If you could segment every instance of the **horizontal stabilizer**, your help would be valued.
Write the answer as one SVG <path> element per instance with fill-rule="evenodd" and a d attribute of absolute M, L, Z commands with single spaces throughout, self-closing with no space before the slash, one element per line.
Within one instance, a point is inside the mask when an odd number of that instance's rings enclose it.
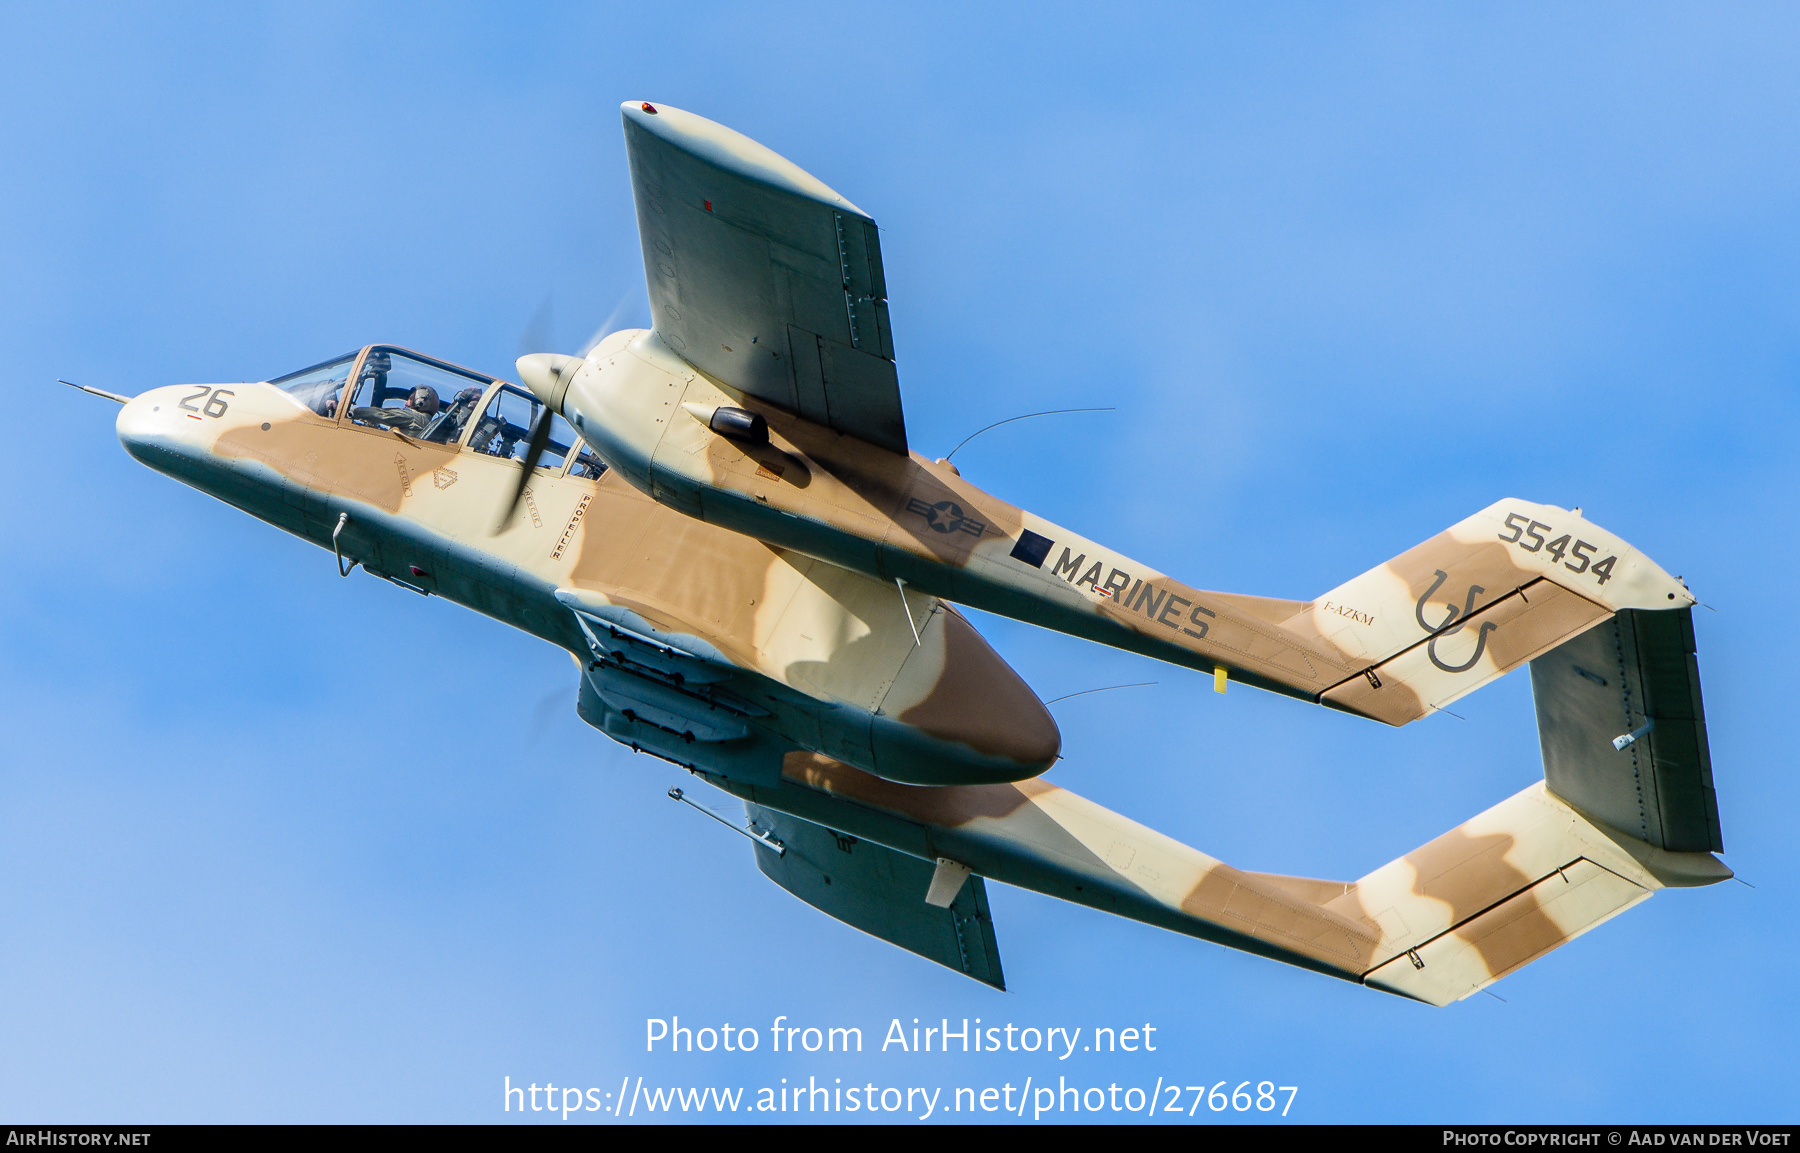
<path fill-rule="evenodd" d="M 926 903 L 937 873 L 962 873 L 958 867 L 946 871 L 919 859 L 756 804 L 745 804 L 751 823 L 785 845 L 782 856 L 759 844 L 754 849 L 760 871 L 803 901 L 854 927 L 997 988 L 1006 988 L 982 877 L 970 875 L 955 891 L 946 908 Z"/>
<path fill-rule="evenodd" d="M 1722 851 L 1722 837 L 1709 755 L 1690 608 L 1662 611 L 1627 610 L 1530 663 L 1547 787 L 1588 817 L 1666 850 L 1682 852 Z"/>
<path fill-rule="evenodd" d="M 1666 887 L 1705 885 L 1728 879 L 1732 872 L 1712 855 L 1723 847 L 1705 731 L 1690 607 L 1660 610 L 1626 608 L 1531 663 L 1546 779 L 1350 885 L 1273 875 L 1262 878 L 1379 930 L 1382 939 L 1361 979 L 1369 985 L 1440 1006 L 1467 997 Z"/>
<path fill-rule="evenodd" d="M 1466 997 L 1664 888 L 1712 884 L 1732 875 L 1712 853 L 1723 849 L 1700 693 L 1691 608 L 1626 608 L 1530 663 L 1546 779 L 1360 880 L 1324 906 L 1380 928 L 1383 940 L 1364 983 L 1439 1006 Z"/>

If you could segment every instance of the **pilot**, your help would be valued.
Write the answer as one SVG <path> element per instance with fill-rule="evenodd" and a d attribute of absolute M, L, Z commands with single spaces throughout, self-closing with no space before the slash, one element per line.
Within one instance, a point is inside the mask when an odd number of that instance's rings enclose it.
<path fill-rule="evenodd" d="M 427 385 L 418 385 L 411 391 L 403 407 L 390 409 L 366 407 L 354 409 L 351 415 L 358 421 L 392 429 L 406 435 L 417 437 L 424 433 L 441 407 L 440 397 L 434 388 Z"/>
<path fill-rule="evenodd" d="M 440 396 L 432 386 L 420 385 L 413 389 L 400 412 L 405 414 L 405 425 L 398 430 L 414 435 L 422 434 L 441 409 Z"/>

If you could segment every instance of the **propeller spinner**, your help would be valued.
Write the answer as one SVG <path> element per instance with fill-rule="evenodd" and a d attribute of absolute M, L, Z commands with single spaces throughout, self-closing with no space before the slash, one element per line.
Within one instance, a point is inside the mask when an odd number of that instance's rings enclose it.
<path fill-rule="evenodd" d="M 494 528 L 493 535 L 498 535 L 511 520 L 529 484 L 532 475 L 549 443 L 555 403 L 584 361 L 579 357 L 550 353 L 535 353 L 520 357 L 516 363 L 522 382 L 545 404 L 539 410 L 530 430 L 527 447 L 517 482 L 510 499 Z"/>

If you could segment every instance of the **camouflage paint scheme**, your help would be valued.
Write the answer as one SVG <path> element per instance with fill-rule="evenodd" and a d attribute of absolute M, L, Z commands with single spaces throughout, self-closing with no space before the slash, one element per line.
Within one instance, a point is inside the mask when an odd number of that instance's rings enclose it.
<path fill-rule="evenodd" d="M 1626 608 L 1676 608 L 1696 603 L 1686 587 L 1614 535 L 1567 510 L 1518 500 L 1500 501 L 1394 559 L 1308 602 L 1201 591 L 981 491 L 946 466 L 833 433 L 707 378 L 648 331 L 617 335 L 549 388 L 528 356 L 520 372 L 546 402 L 560 408 L 600 454 L 641 491 L 689 515 L 882 580 L 1192 668 L 1226 671 L 1227 677 L 1399 726 L 1440 708 Z M 721 407 L 740 407 L 765 417 L 771 436 L 765 447 L 714 434 L 706 421 Z M 1585 573 L 1544 547 L 1564 536 L 1592 549 Z M 941 521 L 913 511 L 947 506 L 980 532 L 933 530 Z M 1051 544 L 1038 565 L 1015 555 L 1026 531 Z M 1509 515 L 1546 539 L 1504 541 Z M 1603 580 L 1592 575 L 1592 559 L 1615 558 Z"/>
<path fill-rule="evenodd" d="M 1243 872 L 1036 777 L 1058 760 L 1061 739 L 1045 706 L 949 602 L 955 600 L 1399 725 L 1577 637 L 1592 649 L 1609 621 L 1693 604 L 1685 587 L 1619 539 L 1562 508 L 1506 499 L 1309 603 L 1199 591 L 978 490 L 949 466 L 906 451 L 897 399 L 802 415 L 723 382 L 651 330 L 615 333 L 585 357 L 522 357 L 520 375 L 611 467 L 596 479 L 572 475 L 568 463 L 535 470 L 503 530 L 494 528 L 524 465 L 456 443 L 434 444 L 314 411 L 271 383 L 154 388 L 123 405 L 117 431 L 133 457 L 409 589 L 459 602 L 565 648 L 582 671 L 581 717 L 622 743 L 679 765 L 745 800 L 752 814 L 780 814 L 906 858 L 936 864 L 932 892 L 986 917 L 982 878 L 999 880 L 1440 1006 L 1469 995 L 1664 887 L 1709 884 L 1731 875 L 1711 852 L 1606 826 L 1539 783 L 1353 883 Z M 1602 700 L 1564 726 L 1540 700 L 1540 720 L 1568 773 L 1622 779 L 1594 736 L 1616 727 Z M 905 941 L 781 882 L 834 915 L 1002 988 L 998 970 Z M 767 445 L 721 436 L 709 427 L 721 405 L 765 417 Z M 859 307 L 891 358 L 885 311 L 871 291 L 847 304 L 853 333 Z M 1546 665 L 1543 683 L 1615 684 L 1588 669 Z M 1695 673 L 1691 722 L 1709 804 L 1711 784 Z M 1648 705 L 1627 698 L 1620 715 L 1649 729 Z M 833 423 L 871 422 L 873 441 L 847 434 Z M 372 346 L 359 353 L 349 380 L 374 356 L 403 350 Z M 756 848 L 766 873 L 775 854 L 767 840 Z M 1673 754 L 1643 754 L 1660 772 Z"/>
<path fill-rule="evenodd" d="M 649 332 L 621 335 L 584 359 L 542 353 L 519 359 L 520 378 L 640 491 L 684 513 L 881 580 L 901 582 L 936 596 L 1398 725 L 1437 709 L 1624 609 L 1674 609 L 1695 603 L 1685 587 L 1620 539 L 1569 511 L 1515 500 L 1498 502 L 1384 565 L 1308 602 L 1201 591 L 984 492 L 950 467 L 907 449 L 877 229 L 869 215 L 792 162 L 720 124 L 667 105 L 628 101 L 621 107 L 654 325 Z M 766 445 L 715 433 L 709 425 L 720 408 L 754 413 L 769 425 Z"/>
<path fill-rule="evenodd" d="M 521 465 L 455 444 L 426 443 L 391 431 L 318 415 L 271 384 L 231 384 L 221 417 L 181 405 L 200 385 L 154 389 L 126 405 L 117 422 L 121 438 L 138 459 L 329 549 L 339 515 L 349 514 L 338 547 L 372 573 L 464 604 L 558 644 L 623 686 L 607 696 L 648 703 L 673 691 L 675 707 L 705 712 L 724 703 L 734 722 L 773 742 L 732 771 L 771 780 L 779 775 L 780 745 L 807 748 L 901 780 L 1013 780 L 1042 773 L 1060 752 L 1056 725 L 1035 695 L 955 610 L 929 597 L 909 594 L 906 610 L 893 587 L 686 517 L 641 496 L 611 470 L 595 481 L 567 475 L 566 467 L 537 470 L 504 532 L 492 533 Z M 634 726 L 647 746 L 673 735 L 645 721 L 607 729 L 630 744 Z M 632 638 L 655 640 L 678 652 L 672 657 Z M 611 645 L 602 655 L 589 636 Z"/>

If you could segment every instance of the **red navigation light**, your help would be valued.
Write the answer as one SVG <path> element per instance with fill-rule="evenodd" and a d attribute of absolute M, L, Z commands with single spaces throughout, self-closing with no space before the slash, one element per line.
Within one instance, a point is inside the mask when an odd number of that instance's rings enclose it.
<path fill-rule="evenodd" d="M 643 111 L 650 114 L 657 114 L 658 110 L 654 106 L 647 102 L 640 104 Z"/>
<path fill-rule="evenodd" d="M 712 205 L 710 200 L 704 200 L 703 202 L 706 212 L 712 212 Z"/>

